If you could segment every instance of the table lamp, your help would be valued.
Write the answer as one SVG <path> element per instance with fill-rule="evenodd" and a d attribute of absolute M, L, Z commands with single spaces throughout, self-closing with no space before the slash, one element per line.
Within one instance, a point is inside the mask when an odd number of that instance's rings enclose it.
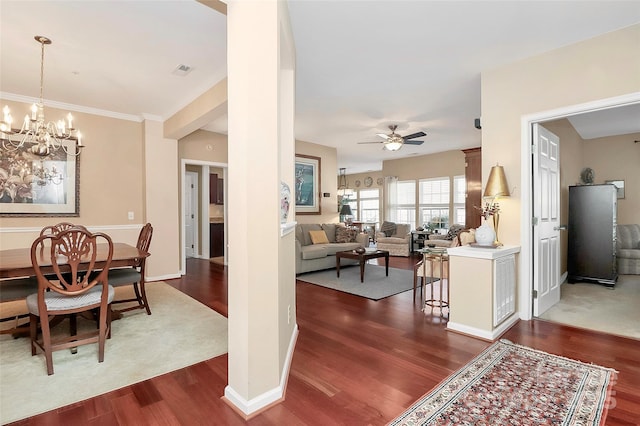
<path fill-rule="evenodd" d="M 349 204 L 343 204 L 340 211 L 340 215 L 344 217 L 344 220 L 347 225 L 351 224 L 353 214 Z"/>
<path fill-rule="evenodd" d="M 482 198 L 492 198 L 489 206 L 493 212 L 493 223 L 496 236 L 495 245 L 501 246 L 502 244 L 499 240 L 498 236 L 499 214 L 499 206 L 497 203 L 498 197 L 508 197 L 510 194 L 503 166 L 497 165 L 492 167 L 490 173 L 484 193 Z"/>

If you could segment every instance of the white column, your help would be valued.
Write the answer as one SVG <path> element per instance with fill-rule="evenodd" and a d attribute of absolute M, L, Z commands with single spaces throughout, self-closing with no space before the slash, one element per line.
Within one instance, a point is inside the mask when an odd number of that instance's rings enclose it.
<path fill-rule="evenodd" d="M 227 201 L 228 205 L 229 317 L 229 382 L 225 392 L 225 399 L 246 414 L 250 414 L 283 397 L 284 382 L 296 334 L 295 319 L 295 268 L 293 260 L 294 235 L 280 236 L 280 181 L 293 182 L 293 77 L 293 45 L 290 35 L 286 2 L 266 1 L 229 1 L 227 9 L 228 41 L 228 182 Z"/>

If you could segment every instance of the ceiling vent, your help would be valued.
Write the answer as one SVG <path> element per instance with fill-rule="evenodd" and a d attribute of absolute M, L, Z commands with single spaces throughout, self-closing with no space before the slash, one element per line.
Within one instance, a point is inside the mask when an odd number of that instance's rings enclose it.
<path fill-rule="evenodd" d="M 184 76 L 188 74 L 188 73 L 192 71 L 192 67 L 187 65 L 181 64 L 176 67 L 172 73 L 173 74 L 179 76 Z"/>

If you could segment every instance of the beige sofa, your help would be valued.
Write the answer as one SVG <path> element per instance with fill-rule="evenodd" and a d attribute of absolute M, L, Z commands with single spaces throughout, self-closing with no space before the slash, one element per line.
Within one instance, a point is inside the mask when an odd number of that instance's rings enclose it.
<path fill-rule="evenodd" d="M 433 245 L 436 247 L 442 247 L 449 248 L 455 246 L 454 242 L 458 234 L 464 229 L 464 225 L 453 224 L 449 229 L 447 234 L 442 235 L 440 234 L 431 234 L 428 239 L 425 244 Z"/>
<path fill-rule="evenodd" d="M 640 274 L 640 224 L 627 224 L 623 225 L 617 225 L 616 253 L 617 261 L 617 272 L 620 274 Z"/>
<path fill-rule="evenodd" d="M 345 226 L 341 224 L 298 224 L 295 231 L 296 245 L 295 255 L 296 257 L 296 274 L 325 269 L 335 268 L 336 264 L 335 253 L 339 251 L 353 250 L 359 247 L 368 247 L 369 241 L 368 234 L 354 231 L 355 241 L 349 242 L 337 242 L 339 237 L 345 232 Z M 320 231 L 324 230 L 328 243 L 314 244 L 311 238 L 310 231 Z M 342 259 L 341 264 L 354 264 L 358 261 L 347 259 Z"/>

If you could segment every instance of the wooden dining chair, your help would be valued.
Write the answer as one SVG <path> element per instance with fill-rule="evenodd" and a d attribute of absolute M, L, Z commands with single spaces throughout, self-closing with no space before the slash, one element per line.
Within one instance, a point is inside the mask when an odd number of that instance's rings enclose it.
<path fill-rule="evenodd" d="M 13 302 L 25 299 L 30 295 L 36 292 L 38 288 L 38 283 L 35 276 L 30 277 L 10 278 L 0 280 L 0 303 Z M 28 333 L 29 330 L 28 321 L 23 321 L 30 316 L 25 310 L 6 316 L 0 317 L 0 323 L 14 321 L 14 327 L 0 329 L 0 334 L 7 334 Z M 40 232 L 40 236 L 45 235 L 56 235 L 63 231 L 76 227 L 87 229 L 83 226 L 67 222 L 60 222 L 60 223 L 43 227 Z M 48 278 L 55 279 L 55 274 L 45 274 Z M 41 243 L 40 248 L 42 254 L 44 251 L 45 245 Z"/>
<path fill-rule="evenodd" d="M 43 227 L 40 232 L 40 236 L 47 235 L 56 235 L 64 231 L 74 228 L 78 228 L 86 230 L 88 229 L 82 225 L 75 224 L 68 222 L 60 222 L 60 223 Z"/>
<path fill-rule="evenodd" d="M 145 309 L 148 316 L 152 314 L 149 305 L 146 294 L 145 285 L 145 269 L 146 257 L 135 259 L 134 265 L 130 267 L 110 270 L 108 276 L 109 284 L 115 287 L 132 286 L 136 297 L 119 300 L 114 300 L 112 304 L 117 304 L 133 302 L 137 302 L 137 305 L 130 306 L 116 311 L 120 313 L 138 309 Z M 148 253 L 153 232 L 153 228 L 149 222 L 143 226 L 140 232 L 136 246 L 141 251 Z"/>
<path fill-rule="evenodd" d="M 26 300 L 30 318 L 30 332 L 32 356 L 36 354 L 38 347 L 45 353 L 47 372 L 50 376 L 54 372 L 53 365 L 52 352 L 98 342 L 98 361 L 103 363 L 105 342 L 110 326 L 110 305 L 115 293 L 113 287 L 107 284 L 107 276 L 113 253 L 113 243 L 108 235 L 101 233 L 92 234 L 85 229 L 75 227 L 54 235 L 42 235 L 35 240 L 31 247 L 31 259 L 38 283 L 37 293 L 29 295 Z M 49 317 L 70 314 L 75 314 L 97 309 L 99 313 L 98 328 L 81 334 L 71 332 L 69 336 L 52 337 L 49 321 Z M 108 254 L 103 264 L 98 265 L 96 261 L 98 240 L 108 244 Z M 45 268 L 52 268 L 56 279 L 47 278 L 44 273 Z M 41 339 L 38 339 L 38 323 L 41 329 Z M 46 242 L 50 243 L 42 252 L 41 247 Z"/>

